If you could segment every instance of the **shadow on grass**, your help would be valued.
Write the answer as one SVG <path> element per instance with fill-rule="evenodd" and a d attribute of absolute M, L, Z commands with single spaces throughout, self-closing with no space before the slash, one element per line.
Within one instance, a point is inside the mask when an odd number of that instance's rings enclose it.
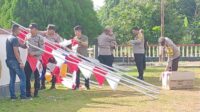
<path fill-rule="evenodd" d="M 135 91 L 125 90 L 119 90 L 115 91 L 109 90 L 93 89 L 88 91 L 82 90 L 72 91 L 74 90 L 68 90 L 61 88 L 59 88 L 55 90 L 43 90 L 39 91 L 39 97 L 37 98 L 33 98 L 33 100 L 29 101 L 24 101 L 18 100 L 14 101 L 14 102 L 7 98 L 0 101 L 0 105 L 1 105 L 0 111 L 10 112 L 14 112 L 12 111 L 15 110 L 15 112 L 25 112 L 23 111 L 38 112 L 42 111 L 45 112 L 56 112 L 54 111 L 61 112 L 76 112 L 83 108 L 110 108 L 106 105 L 125 106 L 132 106 L 128 104 L 123 104 L 119 102 L 107 101 L 106 99 L 108 98 L 114 99 L 117 98 L 130 97 L 134 97 L 143 96 L 143 95 Z M 101 104 L 106 104 L 102 106 Z M 96 99 L 100 99 L 100 101 L 98 100 Z"/>

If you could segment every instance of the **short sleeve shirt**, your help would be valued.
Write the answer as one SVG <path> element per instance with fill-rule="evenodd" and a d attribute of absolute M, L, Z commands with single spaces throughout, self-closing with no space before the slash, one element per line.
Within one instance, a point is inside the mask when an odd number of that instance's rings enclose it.
<path fill-rule="evenodd" d="M 87 51 L 88 47 L 82 46 L 81 44 L 79 45 L 78 46 L 77 52 L 82 55 L 87 57 L 88 56 L 88 52 Z M 88 37 L 84 35 L 82 35 L 81 38 L 78 39 L 82 42 L 87 42 L 88 44 Z"/>
<path fill-rule="evenodd" d="M 19 47 L 20 45 L 18 40 L 17 37 L 16 37 L 12 35 L 11 36 L 7 38 L 6 43 L 6 48 L 7 60 L 17 60 L 15 56 L 13 47 Z"/>

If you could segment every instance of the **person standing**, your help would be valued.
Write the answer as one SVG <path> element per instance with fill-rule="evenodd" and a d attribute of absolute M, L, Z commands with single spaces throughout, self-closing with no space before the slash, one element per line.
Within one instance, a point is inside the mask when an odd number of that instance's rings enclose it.
<path fill-rule="evenodd" d="M 72 38 L 78 42 L 77 54 L 78 53 L 83 56 L 88 57 L 88 51 L 87 53 L 88 45 L 88 37 L 82 34 L 82 29 L 80 25 L 76 26 L 74 28 L 75 37 L 74 38 Z M 76 76 L 76 85 L 74 89 L 79 89 L 80 83 L 80 69 L 78 69 Z M 85 77 L 85 87 L 88 89 L 90 89 L 89 81 L 89 77 L 87 80 Z"/>
<path fill-rule="evenodd" d="M 114 36 L 113 29 L 111 28 L 109 28 L 109 35 L 110 35 L 112 39 L 110 40 L 112 40 L 111 43 L 111 51 L 112 61 L 111 59 L 112 63 L 111 66 L 113 66 L 114 58 L 113 52 L 116 48 L 117 44 L 115 34 Z"/>
<path fill-rule="evenodd" d="M 56 32 L 56 28 L 55 25 L 51 24 L 50 23 L 47 27 L 47 31 L 44 31 L 40 32 L 42 36 L 47 37 L 45 38 L 54 43 L 58 43 L 62 41 L 61 40 L 60 34 L 59 36 Z M 43 69 L 41 83 L 41 88 L 39 89 L 43 89 L 47 88 L 45 86 L 45 76 L 47 65 L 46 66 L 43 62 Z M 56 76 L 54 74 L 52 77 L 52 82 L 51 80 L 52 84 L 50 88 L 51 89 L 55 89 L 56 80 Z M 52 59 L 55 57 L 51 57 L 51 60 L 55 60 L 56 59 Z M 46 57 L 44 56 L 43 56 L 44 58 Z M 49 63 L 48 61 L 47 63 Z"/>
<path fill-rule="evenodd" d="M 139 74 L 138 79 L 143 80 L 144 80 L 143 73 L 144 75 L 144 63 L 145 59 L 143 58 L 145 58 L 145 54 L 144 41 L 144 35 L 141 33 L 139 28 L 135 27 L 136 28 L 133 28 L 132 32 L 135 38 L 135 39 L 130 41 L 130 42 L 133 46 L 133 50 L 135 61 L 137 68 Z"/>
<path fill-rule="evenodd" d="M 38 30 L 38 25 L 36 23 L 32 23 L 29 25 L 30 31 L 29 35 L 28 33 L 26 37 L 26 38 L 28 42 L 29 43 L 31 44 L 28 48 L 28 59 L 30 56 L 31 57 L 37 59 L 39 61 L 41 61 L 41 56 L 43 52 L 43 51 L 40 50 L 32 46 L 31 45 L 33 45 L 42 49 L 44 49 L 44 42 L 43 38 L 39 35 Z M 34 73 L 35 80 L 34 85 L 34 97 L 37 97 L 38 96 L 38 92 L 40 87 L 40 74 L 38 70 L 37 69 L 36 67 L 35 71 L 32 71 L 30 63 L 29 63 L 27 58 L 27 60 L 25 66 L 26 82 L 26 95 L 27 97 L 31 97 L 32 96 L 31 93 L 31 81 L 30 83 L 31 74 Z"/>
<path fill-rule="evenodd" d="M 99 51 L 98 52 L 98 59 L 100 62 L 101 63 L 106 65 L 112 67 L 113 60 L 112 51 L 113 43 L 111 42 L 115 41 L 115 37 L 114 39 L 113 36 L 111 34 L 111 29 L 109 28 L 105 28 L 102 34 L 97 38 Z"/>
<path fill-rule="evenodd" d="M 10 77 L 10 83 L 9 85 L 10 97 L 12 100 L 17 99 L 15 92 L 15 88 L 16 74 L 17 74 L 20 80 L 20 98 L 23 99 L 27 99 L 26 94 L 26 79 L 24 71 L 24 64 L 21 59 L 19 49 L 19 47 L 26 48 L 27 48 L 25 44 L 21 44 L 18 39 L 17 37 L 19 34 L 19 26 L 14 24 L 12 26 L 12 34 L 11 36 L 7 38 L 6 43 L 6 51 L 7 57 L 6 62 L 8 69 L 9 67 Z"/>
<path fill-rule="evenodd" d="M 168 63 L 165 69 L 165 71 L 177 71 L 178 69 L 178 64 L 180 57 L 180 51 L 176 45 L 174 44 L 172 40 L 167 37 L 160 37 L 158 41 L 161 46 L 165 47 L 165 51 L 168 57 Z"/>

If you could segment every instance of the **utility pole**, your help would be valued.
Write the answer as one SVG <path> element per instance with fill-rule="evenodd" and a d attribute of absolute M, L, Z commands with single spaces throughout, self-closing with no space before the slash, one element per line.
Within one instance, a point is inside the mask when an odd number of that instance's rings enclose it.
<path fill-rule="evenodd" d="M 161 9 L 161 35 L 159 36 L 164 37 L 164 15 L 165 17 L 164 10 L 164 0 L 161 0 L 160 4 L 161 3 L 160 5 L 161 7 L 160 11 Z M 159 56 L 159 62 L 163 62 L 165 59 L 165 52 L 164 54 L 165 48 L 161 46 L 159 46 L 159 52 L 161 52 L 161 56 Z"/>
<path fill-rule="evenodd" d="M 164 10 L 164 0 L 161 0 L 161 37 L 164 37 L 164 15 L 165 17 Z"/>

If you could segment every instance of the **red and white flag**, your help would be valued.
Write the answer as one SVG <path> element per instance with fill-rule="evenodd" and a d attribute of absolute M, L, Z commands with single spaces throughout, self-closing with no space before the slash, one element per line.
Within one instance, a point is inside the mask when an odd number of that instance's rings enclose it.
<path fill-rule="evenodd" d="M 93 73 L 96 79 L 100 86 L 102 86 L 105 80 L 105 78 L 108 72 L 105 70 L 101 68 L 97 67 L 95 67 L 93 71 Z"/>
<path fill-rule="evenodd" d="M 109 73 L 106 75 L 106 80 L 107 80 L 112 90 L 116 90 L 116 88 L 117 88 L 119 83 L 121 79 L 121 77 L 113 75 Z"/>

